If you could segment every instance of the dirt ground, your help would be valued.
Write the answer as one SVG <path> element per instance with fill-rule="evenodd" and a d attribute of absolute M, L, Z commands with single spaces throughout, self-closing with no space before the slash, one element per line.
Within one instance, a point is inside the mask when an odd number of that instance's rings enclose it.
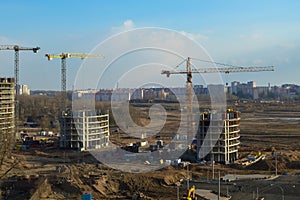
<path fill-rule="evenodd" d="M 80 152 L 57 150 L 29 150 L 14 152 L 6 164 L 0 171 L 4 173 L 10 166 L 14 166 L 7 174 L 0 179 L 2 199 L 23 199 L 81 199 L 82 192 L 87 191 L 91 191 L 94 199 L 132 199 L 133 197 L 140 196 L 144 199 L 176 199 L 177 191 L 177 185 L 181 179 L 185 180 L 187 176 L 187 169 L 177 167 L 169 166 L 157 171 L 148 173 L 126 173 L 112 169 L 100 163 L 87 152 Z M 240 158 L 247 156 L 251 151 L 260 151 L 266 155 L 266 159 L 245 168 L 235 165 L 228 166 L 220 165 L 215 165 L 215 170 L 220 170 L 222 176 L 228 173 L 235 174 L 249 174 L 253 173 L 266 174 L 275 174 L 275 159 L 271 155 L 272 146 L 276 148 L 278 165 L 278 174 L 289 174 L 300 175 L 300 105 L 296 103 L 272 103 L 264 104 L 252 102 L 244 102 L 234 107 L 241 112 L 241 142 L 239 153 Z M 192 164 L 189 168 L 189 177 L 194 180 L 211 179 L 212 175 L 211 166 L 202 166 L 198 164 Z M 176 123 L 178 123 L 177 115 L 179 111 L 169 110 L 167 124 L 159 134 L 161 138 L 168 140 L 177 129 Z M 111 141 L 119 145 L 125 145 L 134 140 L 122 132 L 116 133 L 112 132 Z M 179 188 L 180 196 L 185 193 L 184 184 Z M 143 119 L 141 123 L 148 124 L 147 119 Z M 143 112 L 148 111 L 144 107 Z"/>

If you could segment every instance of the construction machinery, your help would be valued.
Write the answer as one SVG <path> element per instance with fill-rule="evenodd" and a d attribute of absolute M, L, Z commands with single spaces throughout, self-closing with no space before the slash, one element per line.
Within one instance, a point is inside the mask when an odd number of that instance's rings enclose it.
<path fill-rule="evenodd" d="M 184 195 L 181 200 L 197 200 L 197 198 L 195 192 L 195 186 L 193 186 L 187 191 L 187 195 L 186 196 Z"/>
<path fill-rule="evenodd" d="M 184 60 L 175 67 L 175 69 L 185 62 L 186 62 L 186 70 L 164 70 L 160 73 L 168 77 L 172 74 L 186 74 L 186 104 L 187 110 L 186 114 L 187 120 L 187 133 L 192 133 L 195 129 L 194 130 L 193 115 L 192 111 L 193 109 L 193 100 L 194 96 L 192 80 L 192 74 L 195 73 L 223 73 L 227 74 L 235 72 L 254 72 L 269 71 L 273 71 L 275 70 L 274 66 L 261 66 L 249 67 L 237 66 L 229 64 L 221 63 L 210 61 L 200 59 L 196 58 L 192 58 L 188 57 L 188 58 Z M 225 67 L 205 68 L 192 69 L 191 64 L 191 60 L 197 60 L 197 61 L 209 63 L 221 66 Z M 200 145 L 201 144 L 197 144 L 197 155 L 199 155 Z M 194 137 L 190 134 L 188 134 L 188 141 L 192 141 L 190 139 Z M 228 83 L 225 84 L 228 85 Z"/>
<path fill-rule="evenodd" d="M 61 59 L 61 82 L 62 102 L 61 108 L 62 110 L 66 108 L 66 100 L 67 96 L 66 87 L 66 70 L 67 66 L 66 63 L 66 59 L 71 58 L 78 58 L 82 59 L 91 58 L 104 58 L 104 56 L 100 54 L 95 54 L 77 53 L 72 53 L 62 52 L 60 55 L 46 54 L 45 55 L 48 59 L 50 61 L 54 59 Z"/>

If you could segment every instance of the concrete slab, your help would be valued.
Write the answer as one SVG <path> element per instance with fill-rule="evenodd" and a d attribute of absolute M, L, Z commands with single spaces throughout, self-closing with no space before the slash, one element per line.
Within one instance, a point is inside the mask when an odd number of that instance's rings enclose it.
<path fill-rule="evenodd" d="M 223 177 L 222 178 L 223 181 L 228 181 L 243 180 L 250 179 L 248 180 L 255 179 L 267 179 L 271 177 L 271 175 L 256 174 L 242 175 L 232 174 L 228 174 Z"/>

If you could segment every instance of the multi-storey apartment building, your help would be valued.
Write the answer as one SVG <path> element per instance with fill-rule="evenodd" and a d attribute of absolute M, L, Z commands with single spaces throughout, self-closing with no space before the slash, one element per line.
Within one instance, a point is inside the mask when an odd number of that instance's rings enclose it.
<path fill-rule="evenodd" d="M 0 151 L 7 149 L 9 149 L 10 141 L 14 140 L 15 136 L 15 87 L 14 78 L 0 78 Z"/>
<path fill-rule="evenodd" d="M 213 161 L 224 164 L 230 164 L 238 159 L 238 150 L 240 142 L 240 112 L 229 109 L 224 113 L 223 113 L 221 118 L 215 114 L 211 112 L 205 112 L 201 113 L 200 118 L 199 127 L 197 135 L 197 152 L 198 160 L 202 160 Z M 201 152 L 208 152 L 206 151 L 200 151 L 200 148 L 207 149 L 209 150 L 209 154 L 201 155 Z"/>
<path fill-rule="evenodd" d="M 104 113 L 85 110 L 80 111 L 66 111 L 62 113 L 60 125 L 61 126 L 60 141 L 60 147 L 65 148 L 71 149 L 80 150 L 98 149 L 104 146 L 107 146 L 109 141 L 109 115 Z"/>

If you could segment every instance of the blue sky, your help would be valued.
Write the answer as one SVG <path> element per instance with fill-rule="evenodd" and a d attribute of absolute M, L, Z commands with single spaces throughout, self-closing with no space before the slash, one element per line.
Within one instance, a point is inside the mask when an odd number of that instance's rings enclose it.
<path fill-rule="evenodd" d="M 0 44 L 18 44 L 22 46 L 41 46 L 41 51 L 35 55 L 29 52 L 21 52 L 20 59 L 20 83 L 29 85 L 30 89 L 60 89 L 60 60 L 47 61 L 43 54 L 47 53 L 58 54 L 65 51 L 70 52 L 89 52 L 108 37 L 119 32 L 133 28 L 152 27 L 158 27 L 170 29 L 183 33 L 196 41 L 204 47 L 214 61 L 232 64 L 249 66 L 272 65 L 276 67 L 276 72 L 250 73 L 232 74 L 223 78 L 227 82 L 235 80 L 244 82 L 254 80 L 260 85 L 265 85 L 269 82 L 273 85 L 280 85 L 284 83 L 293 83 L 300 84 L 299 76 L 300 72 L 299 64 L 300 60 L 300 1 L 294 0 L 281 1 L 277 0 L 230 0 L 226 1 L 216 0 L 205 1 L 197 0 L 191 1 L 165 0 L 140 1 L 136 0 L 116 1 L 86 0 L 60 1 L 56 0 L 48 1 L 4 1 L 0 2 L 1 12 Z M 0 76 L 13 76 L 13 52 L 0 51 Z M 68 59 L 68 89 L 71 89 L 82 60 Z"/>

